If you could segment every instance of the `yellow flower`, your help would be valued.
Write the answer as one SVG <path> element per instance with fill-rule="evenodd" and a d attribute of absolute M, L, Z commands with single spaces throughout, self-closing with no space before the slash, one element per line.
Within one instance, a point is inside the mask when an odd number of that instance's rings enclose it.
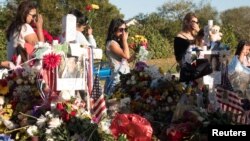
<path fill-rule="evenodd" d="M 99 5 L 93 4 L 91 4 L 92 8 L 95 9 L 99 9 Z"/>
<path fill-rule="evenodd" d="M 9 92 L 9 87 L 8 86 L 2 87 L 4 86 L 0 86 L 0 94 L 5 95 Z"/>

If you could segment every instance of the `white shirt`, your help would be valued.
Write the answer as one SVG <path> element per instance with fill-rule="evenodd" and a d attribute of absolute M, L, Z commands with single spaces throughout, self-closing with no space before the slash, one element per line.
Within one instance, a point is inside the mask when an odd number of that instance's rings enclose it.
<path fill-rule="evenodd" d="M 88 37 L 88 41 L 82 32 L 78 31 L 76 31 L 76 37 L 74 42 L 84 46 L 86 45 L 87 46 L 91 46 L 89 47 L 95 48 L 97 47 L 96 42 L 96 40 L 95 40 L 93 35 L 89 35 Z M 64 43 L 65 41 L 65 39 L 61 34 L 60 39 L 60 43 Z"/>
<path fill-rule="evenodd" d="M 88 37 L 88 41 L 86 38 L 83 34 L 82 32 L 78 31 L 76 33 L 76 43 L 80 43 L 78 44 L 83 45 L 91 46 L 92 48 L 96 48 L 96 42 L 93 36 L 94 35 L 89 35 Z"/>
<path fill-rule="evenodd" d="M 15 33 L 10 37 L 10 41 L 7 44 L 7 58 L 10 62 L 11 61 L 13 54 L 14 56 L 15 48 L 19 45 L 21 45 L 24 49 L 25 40 L 25 36 L 27 36 L 27 35 L 35 33 L 33 29 L 29 24 L 26 23 L 22 26 L 21 31 L 19 35 L 18 34 L 16 30 Z"/>

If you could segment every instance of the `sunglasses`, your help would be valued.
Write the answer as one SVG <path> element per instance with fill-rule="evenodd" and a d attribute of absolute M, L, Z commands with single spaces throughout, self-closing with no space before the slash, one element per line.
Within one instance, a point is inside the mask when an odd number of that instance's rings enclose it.
<path fill-rule="evenodd" d="M 123 31 L 127 32 L 128 29 L 126 28 L 120 28 L 116 31 L 123 32 Z"/>
<path fill-rule="evenodd" d="M 32 15 L 34 14 L 28 14 L 33 17 L 31 18 L 36 18 L 37 15 L 36 14 Z"/>
<path fill-rule="evenodd" d="M 197 24 L 199 24 L 199 21 L 190 21 Z"/>

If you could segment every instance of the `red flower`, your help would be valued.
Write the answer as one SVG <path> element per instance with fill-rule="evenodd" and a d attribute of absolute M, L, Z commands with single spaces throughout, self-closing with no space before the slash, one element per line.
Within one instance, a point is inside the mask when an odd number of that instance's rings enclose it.
<path fill-rule="evenodd" d="M 61 59 L 61 56 L 57 54 L 51 53 L 49 54 L 44 56 L 43 59 L 43 68 L 46 69 L 53 69 L 57 67 L 60 63 Z"/>
<path fill-rule="evenodd" d="M 153 131 L 150 123 L 144 118 L 138 115 L 134 114 L 116 114 L 111 123 L 110 129 L 112 133 L 112 135 L 116 138 L 121 134 L 126 134 L 129 140 L 132 141 L 151 141 Z"/>
<path fill-rule="evenodd" d="M 87 12 L 88 11 L 89 12 L 93 9 L 91 5 L 87 5 L 85 8 Z"/>
<path fill-rule="evenodd" d="M 58 110 L 63 110 L 64 108 L 63 103 L 57 103 L 57 106 L 56 106 Z"/>
<path fill-rule="evenodd" d="M 0 79 L 0 84 L 2 87 L 6 87 L 8 83 L 7 80 L 3 79 L 1 81 Z"/>
<path fill-rule="evenodd" d="M 180 131 L 172 129 L 174 130 L 170 131 L 170 132 L 167 136 L 168 140 L 171 141 L 182 141 L 184 136 L 183 135 Z"/>
<path fill-rule="evenodd" d="M 77 111 L 76 113 L 76 111 L 71 111 L 70 115 L 72 116 L 76 116 Z"/>

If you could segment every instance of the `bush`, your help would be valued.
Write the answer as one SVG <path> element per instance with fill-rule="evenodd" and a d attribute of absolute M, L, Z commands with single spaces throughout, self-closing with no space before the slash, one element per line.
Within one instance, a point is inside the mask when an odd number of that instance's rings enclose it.
<path fill-rule="evenodd" d="M 7 40 L 5 36 L 5 32 L 2 30 L 0 30 L 0 60 L 6 60 L 7 56 L 6 53 L 6 48 L 7 50 L 6 46 L 7 46 L 6 42 Z"/>

